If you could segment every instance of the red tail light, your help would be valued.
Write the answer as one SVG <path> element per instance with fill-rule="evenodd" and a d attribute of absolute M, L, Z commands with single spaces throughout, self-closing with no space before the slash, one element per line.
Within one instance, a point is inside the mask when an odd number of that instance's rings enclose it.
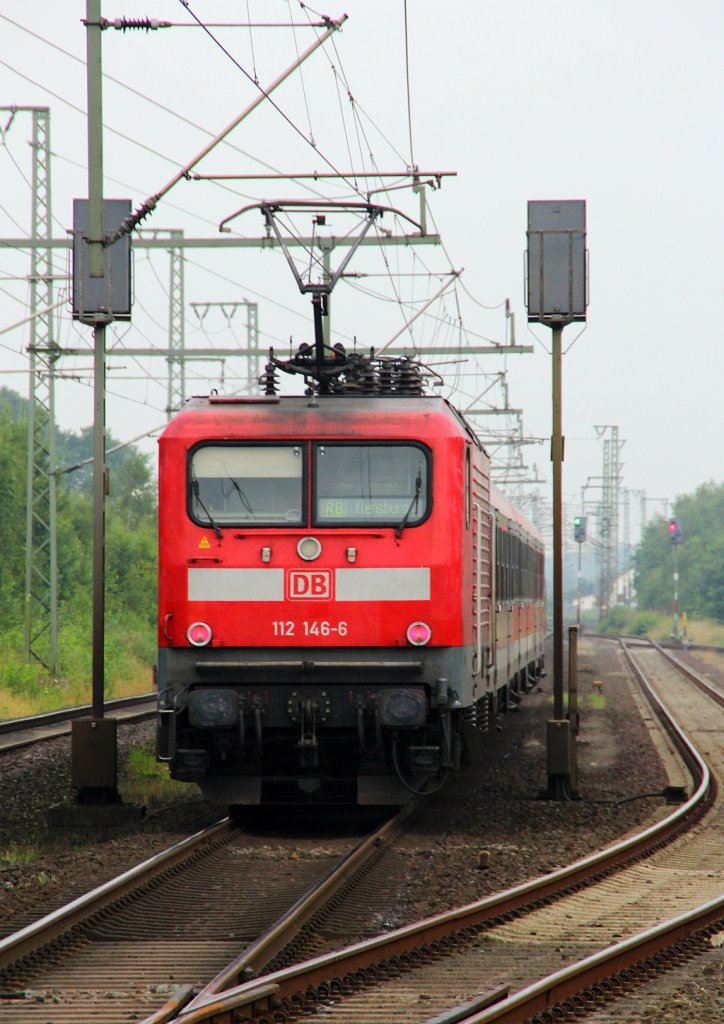
<path fill-rule="evenodd" d="M 212 638 L 212 631 L 210 626 L 203 622 L 195 622 L 187 629 L 187 639 L 193 646 L 200 647 L 208 645 Z"/>
<path fill-rule="evenodd" d="M 413 623 L 408 627 L 406 635 L 409 643 L 415 646 L 421 646 L 425 645 L 430 641 L 432 634 L 431 628 L 426 623 L 418 621 Z"/>

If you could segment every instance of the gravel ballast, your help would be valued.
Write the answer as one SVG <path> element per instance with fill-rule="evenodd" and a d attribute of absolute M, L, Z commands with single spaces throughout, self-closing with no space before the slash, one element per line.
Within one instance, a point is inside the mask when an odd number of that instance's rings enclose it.
<path fill-rule="evenodd" d="M 382 931 L 471 901 L 546 872 L 606 845 L 667 811 L 661 792 L 669 781 L 633 699 L 617 645 L 582 637 L 579 644 L 580 733 L 577 740 L 578 799 L 566 801 L 539 799 L 546 786 L 546 723 L 552 716 L 552 680 L 549 674 L 525 697 L 519 709 L 505 717 L 480 766 L 465 771 L 422 811 L 394 854 L 399 887 L 394 912 L 374 927 Z M 2 839 L 0 843 L 0 934 L 6 935 L 219 818 L 226 812 L 203 801 L 193 786 L 177 787 L 173 794 L 149 805 L 142 821 L 121 833 L 67 835 L 47 828 L 48 807 L 72 800 L 69 739 L 57 739 L 0 757 L 0 806 L 2 810 Z M 721 988 L 721 972 L 709 967 L 696 983 L 685 978 L 670 998 L 690 1002 L 701 992 L 701 1014 L 692 1006 L 691 1020 L 713 1024 Z M 121 780 L 130 747 L 153 744 L 153 726 L 146 724 L 119 728 L 119 766 Z M 264 837 L 265 848 L 276 846 L 276 856 L 294 856 L 294 830 L 289 825 Z M 336 829 L 333 821 L 318 824 L 321 844 Z M 641 1016 L 610 1019 L 653 1020 L 642 1007 Z"/>

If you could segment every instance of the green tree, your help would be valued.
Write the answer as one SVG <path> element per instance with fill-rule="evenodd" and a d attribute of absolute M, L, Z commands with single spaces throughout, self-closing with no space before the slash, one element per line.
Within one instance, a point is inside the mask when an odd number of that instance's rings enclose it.
<path fill-rule="evenodd" d="M 108 507 L 111 513 L 118 516 L 129 526 L 135 526 L 143 522 L 153 521 L 156 511 L 156 488 L 150 467 L 150 457 L 132 448 L 110 454 L 108 459 L 110 478 L 110 491 L 108 501 Z"/>
<path fill-rule="evenodd" d="M 673 599 L 674 553 L 679 575 L 678 587 L 679 607 L 690 615 L 724 621 L 724 485 L 710 482 L 700 486 L 693 494 L 677 497 L 672 514 L 680 520 L 683 536 L 682 543 L 674 547 L 669 539 L 666 519 L 658 518 L 650 523 L 644 533 L 635 560 L 637 598 L 640 609 L 665 610 L 671 607 Z"/>
<path fill-rule="evenodd" d="M 0 549 L 2 553 L 0 564 L 0 604 L 6 624 L 16 615 L 22 616 L 25 581 L 26 525 L 25 519 L 27 480 L 26 462 L 27 458 L 27 426 L 21 419 L 12 417 L 8 409 L 0 406 L 0 479 L 2 483 L 3 513 L 0 517 Z"/>
<path fill-rule="evenodd" d="M 141 678 L 152 663 L 155 653 L 156 535 L 156 485 L 149 458 L 131 445 L 108 455 L 111 489 L 106 504 L 106 663 L 108 667 L 108 695 L 112 693 L 114 678 Z M 57 494 L 59 676 L 80 686 L 74 692 L 83 692 L 91 673 L 93 516 L 92 499 L 92 464 L 59 476 Z M 0 687 L 12 687 L 13 679 L 24 666 L 23 655 L 27 480 L 27 400 L 5 389 L 0 389 L 0 477 L 3 483 L 3 514 L 0 525 L 3 560 L 0 566 L 0 608 L 5 630 L 0 641 Z M 79 464 L 92 454 L 92 429 L 76 434 L 57 431 L 58 462 L 61 468 Z M 38 683 L 47 696 L 54 682 Z M 63 704 L 62 692 L 54 700 Z M 108 449 L 117 444 L 109 437 Z"/>

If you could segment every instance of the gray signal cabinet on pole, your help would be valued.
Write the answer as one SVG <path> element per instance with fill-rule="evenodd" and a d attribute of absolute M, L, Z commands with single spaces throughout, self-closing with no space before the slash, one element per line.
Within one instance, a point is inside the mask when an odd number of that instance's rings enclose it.
<path fill-rule="evenodd" d="M 125 235 L 106 248 L 103 253 L 103 277 L 90 276 L 88 235 L 89 229 L 89 200 L 75 199 L 73 203 L 73 289 L 72 304 L 73 318 L 88 323 L 94 323 L 98 321 L 131 320 L 131 235 Z M 131 201 L 126 199 L 105 199 L 103 205 L 104 233 L 108 235 L 116 231 L 131 212 Z"/>
<path fill-rule="evenodd" d="M 528 201 L 527 304 L 529 321 L 560 322 L 586 321 L 587 292 L 586 241 L 586 200 L 563 200 L 559 201 Z"/>

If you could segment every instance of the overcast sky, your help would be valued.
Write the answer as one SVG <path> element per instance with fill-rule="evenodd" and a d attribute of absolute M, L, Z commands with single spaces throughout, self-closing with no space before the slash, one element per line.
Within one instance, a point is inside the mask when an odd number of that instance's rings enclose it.
<path fill-rule="evenodd" d="M 526 324 L 523 279 L 527 202 L 531 199 L 586 199 L 591 301 L 586 329 L 571 325 L 564 331 L 564 495 L 571 511 L 578 511 L 582 486 L 592 477 L 587 499 L 599 497 L 604 427 L 618 428 L 623 486 L 632 491 L 632 524 L 638 524 L 639 491 L 648 493 L 650 515 L 665 511 L 662 503 L 723 475 L 722 237 L 722 50 L 724 7 L 719 0 L 612 0 L 604 5 L 580 0 L 448 3 L 408 0 L 409 96 L 406 88 L 405 17 L 403 0 L 342 0 L 322 13 L 348 19 L 340 31 L 273 95 L 279 110 L 265 102 L 197 167 L 201 173 L 403 171 L 413 163 L 423 171 L 455 171 L 429 194 L 429 232 L 440 232 L 444 245 L 358 250 L 348 269 L 363 276 L 340 281 L 332 299 L 332 341 L 381 346 L 461 267 L 464 272 L 400 340 L 436 348 L 429 360 L 446 378 L 445 392 L 460 406 L 503 402 L 506 381 L 510 407 L 522 409 L 523 437 L 521 476 L 545 481 L 521 490 L 550 498 L 550 331 Z M 155 32 L 103 32 L 105 196 L 141 202 L 158 191 L 258 95 L 254 77 L 266 88 L 315 38 L 316 13 L 295 3 L 158 0 L 103 2 L 104 18 L 150 16 L 174 22 L 252 20 L 296 23 L 296 28 L 211 28 L 170 28 Z M 64 237 L 72 224 L 72 199 L 87 195 L 84 2 L 40 0 L 0 13 L 0 106 L 48 106 L 51 110 L 53 236 Z M 257 301 L 261 343 L 281 350 L 312 337 L 310 300 L 300 295 L 282 253 L 249 249 L 185 251 L 186 345 L 228 347 L 245 341 L 244 310 L 228 320 L 217 305 L 201 320 L 190 303 Z M 165 359 L 124 357 L 121 346 L 167 345 L 169 254 L 136 250 L 133 322 L 109 330 L 107 425 L 123 441 L 164 423 L 167 381 Z M 371 185 L 360 179 L 303 186 L 288 181 L 180 182 L 142 225 L 148 229 L 182 229 L 187 237 L 218 237 L 218 222 L 249 202 L 317 195 L 358 201 Z M 0 110 L 0 238 L 30 234 L 31 116 Z M 27 395 L 27 326 L 4 330 L 28 315 L 29 253 L 2 251 L 0 255 L 0 383 Z M 91 359 L 66 355 L 58 363 L 57 407 L 59 426 L 75 430 L 92 423 Z M 188 393 L 243 388 L 242 360 L 189 363 Z M 516 342 L 534 347 L 534 354 L 461 356 L 455 348 L 511 341 L 505 299 L 515 314 Z M 64 304 L 54 328 L 61 347 L 90 349 L 91 331 L 73 323 Z M 418 221 L 418 201 L 407 187 L 374 197 Z M 233 221 L 234 235 L 259 237 L 263 218 L 254 210 Z M 355 230 L 355 219 L 338 212 L 327 229 L 337 235 Z M 516 431 L 516 418 L 485 417 L 496 433 Z M 395 235 L 414 228 L 388 214 L 380 224 Z M 510 455 L 491 438 L 490 449 L 499 465 Z M 68 273 L 68 256 L 56 253 L 55 274 Z M 310 216 L 289 225 L 309 234 Z M 66 297 L 59 280 L 55 300 Z"/>

